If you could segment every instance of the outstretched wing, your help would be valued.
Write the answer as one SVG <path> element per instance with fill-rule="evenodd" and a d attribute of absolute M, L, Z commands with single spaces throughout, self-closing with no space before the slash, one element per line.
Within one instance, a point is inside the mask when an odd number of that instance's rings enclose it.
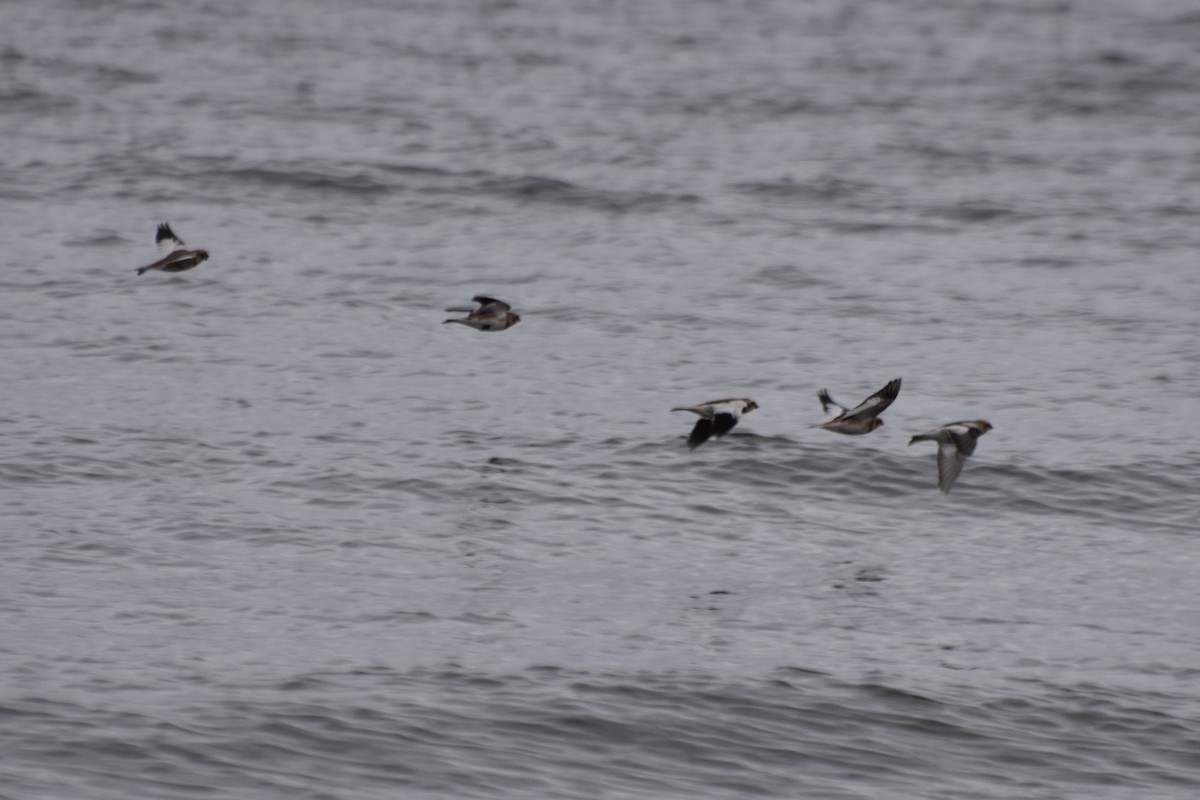
<path fill-rule="evenodd" d="M 157 229 L 155 240 L 160 251 L 164 256 L 175 250 L 182 249 L 186 247 L 185 243 L 174 234 L 168 223 L 161 223 Z"/>
<path fill-rule="evenodd" d="M 687 441 L 688 448 L 693 450 L 708 440 L 713 435 L 714 429 L 714 424 L 712 420 L 701 417 L 696 423 Z"/>
<path fill-rule="evenodd" d="M 715 413 L 711 419 L 705 418 L 699 419 L 692 430 L 687 443 L 690 449 L 694 449 L 712 437 L 719 438 L 728 432 L 737 425 L 738 417 L 731 413 Z"/>
<path fill-rule="evenodd" d="M 897 378 L 891 381 L 878 392 L 865 400 L 858 406 L 847 413 L 846 419 L 856 419 L 863 420 L 876 417 L 892 404 L 898 395 L 901 385 L 901 379 Z"/>
<path fill-rule="evenodd" d="M 491 314 L 498 313 L 502 315 L 511 310 L 511 306 L 505 302 L 489 297 L 478 295 L 472 298 L 472 301 L 481 305 L 476 313 L 487 314 Z"/>
<path fill-rule="evenodd" d="M 822 405 L 822 411 L 829 414 L 830 407 L 837 408 L 842 414 L 847 413 L 849 409 L 833 400 L 826 389 L 823 389 L 818 392 L 818 397 Z"/>
<path fill-rule="evenodd" d="M 942 492 L 948 493 L 958 477 L 969 453 L 965 453 L 960 450 L 957 442 L 954 436 L 950 442 L 940 442 L 937 455 L 938 471 L 938 485 Z M 974 446 L 972 441 L 971 450 Z"/>

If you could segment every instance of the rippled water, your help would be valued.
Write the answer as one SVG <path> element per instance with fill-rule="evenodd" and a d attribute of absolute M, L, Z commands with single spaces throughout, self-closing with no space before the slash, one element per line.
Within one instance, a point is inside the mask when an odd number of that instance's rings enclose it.
<path fill-rule="evenodd" d="M 1200 411 L 1200 150 L 1200 16 L 1191 2 L 598 2 L 352 3 L 7 3 L 0 43 L 0 379 L 0 493 L 4 504 L 0 590 L 0 798 L 743 798 L 1193 798 L 1200 789 L 1199 446 L 1192 421 Z M 819 431 L 818 388 L 855 402 L 900 375 L 905 387 L 877 433 L 852 439 Z M 907 437 L 953 419 L 993 422 L 950 496 L 937 492 L 933 447 Z M 681 406 L 728 395 L 760 404 L 730 435 L 689 453 Z M 443 310 L 480 292 L 512 301 L 524 321 L 501 335 L 442 325 Z M 132 274 L 154 258 L 153 229 L 163 219 L 212 260 L 183 275 Z"/>

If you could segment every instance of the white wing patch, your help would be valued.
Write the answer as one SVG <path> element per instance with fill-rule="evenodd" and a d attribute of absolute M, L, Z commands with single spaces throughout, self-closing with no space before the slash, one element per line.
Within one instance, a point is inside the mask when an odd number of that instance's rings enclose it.
<path fill-rule="evenodd" d="M 847 419 L 868 419 L 877 416 L 889 407 L 896 398 L 900 390 L 901 379 L 894 379 L 882 389 L 862 402 L 855 408 L 847 413 Z"/>
<path fill-rule="evenodd" d="M 168 223 L 163 223 L 158 226 L 156 234 L 156 243 L 161 254 L 165 256 L 177 250 L 186 249 L 185 243 L 173 233 Z"/>

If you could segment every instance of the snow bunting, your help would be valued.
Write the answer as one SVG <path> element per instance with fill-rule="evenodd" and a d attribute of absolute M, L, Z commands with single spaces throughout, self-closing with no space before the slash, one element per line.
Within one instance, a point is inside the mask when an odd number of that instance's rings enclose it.
<path fill-rule="evenodd" d="M 974 451 L 978 438 L 994 427 L 985 420 L 950 422 L 930 432 L 913 436 L 908 445 L 921 441 L 935 441 L 938 445 L 937 459 L 938 473 L 938 485 L 942 492 L 948 493 L 958 477 L 965 461 Z"/>
<path fill-rule="evenodd" d="M 697 414 L 700 418 L 696 423 L 687 441 L 688 449 L 694 449 L 713 436 L 720 437 L 731 430 L 742 416 L 758 408 L 757 403 L 751 399 L 724 399 L 704 403 L 691 407 L 676 407 L 670 411 L 687 411 Z"/>
<path fill-rule="evenodd" d="M 833 400 L 826 389 L 819 390 L 818 394 L 823 410 L 828 412 L 831 406 L 841 411 L 836 417 L 822 424 L 811 426 L 849 435 L 861 435 L 869 433 L 884 424 L 879 415 L 892 404 L 898 395 L 901 385 L 901 379 L 897 378 L 888 383 L 885 387 L 852 409 L 841 405 Z"/>
<path fill-rule="evenodd" d="M 445 311 L 462 311 L 469 312 L 466 318 L 447 319 L 444 323 L 459 323 L 485 332 L 506 330 L 520 321 L 520 316 L 512 311 L 508 304 L 496 299 L 484 296 L 474 296 L 472 302 L 479 304 L 479 308 L 461 307 L 449 307 Z"/>
<path fill-rule="evenodd" d="M 136 270 L 138 276 L 149 270 L 160 270 L 171 273 L 186 271 L 207 260 L 210 256 L 206 250 L 188 250 L 185 244 L 173 232 L 168 223 L 163 223 L 158 226 L 156 237 L 156 242 L 162 255 L 160 260 Z"/>

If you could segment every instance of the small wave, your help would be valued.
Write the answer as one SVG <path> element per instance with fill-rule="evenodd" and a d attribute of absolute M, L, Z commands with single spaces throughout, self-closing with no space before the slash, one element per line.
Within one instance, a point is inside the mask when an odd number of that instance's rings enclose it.
<path fill-rule="evenodd" d="M 253 685 L 229 686 L 199 673 L 190 691 L 158 700 L 152 716 L 121 700 L 133 684 L 112 687 L 105 703 L 88 706 L 40 697 L 14 697 L 0 706 L 0 718 L 20 723 L 1 742 L 20 747 L 23 762 L 39 765 L 42 788 L 52 775 L 66 797 L 95 782 L 134 796 L 174 796 L 254 784 L 262 796 L 287 796 L 299 779 L 313 796 L 339 793 L 347 786 L 382 796 L 487 798 L 503 796 L 593 798 L 600 794 L 645 797 L 769 797 L 928 796 L 941 790 L 951 797 L 1065 796 L 1098 783 L 1144 794 L 1153 786 L 1195 787 L 1198 779 L 1188 758 L 1200 734 L 1195 720 L 1170 708 L 1172 698 L 1100 686 L 1039 684 L 989 694 L 965 688 L 944 697 L 882 680 L 847 680 L 801 667 L 777 669 L 758 677 L 730 678 L 698 670 L 578 671 L 547 665 L 513 673 L 483 672 L 457 666 L 404 670 L 365 665 L 353 668 L 271 676 Z M 374 623 L 385 627 L 508 626 L 507 617 L 466 613 L 453 619 L 400 608 L 375 610 Z"/>
<path fill-rule="evenodd" d="M 129 247 L 131 244 L 130 240 L 125 237 L 115 234 L 109 233 L 94 236 L 70 239 L 63 242 L 63 245 L 69 247 L 91 248 L 102 247 Z"/>
<path fill-rule="evenodd" d="M 556 179 L 536 176 L 500 176 L 484 178 L 477 186 L 479 191 L 523 202 L 550 203 L 616 213 L 656 210 L 685 204 L 690 205 L 700 201 L 696 195 L 609 190 L 583 187 Z"/>
<path fill-rule="evenodd" d="M 797 265 L 791 264 L 778 264 L 760 269 L 749 278 L 750 281 L 772 286 L 793 288 L 797 289 L 831 285 L 830 280 L 814 275 L 807 270 Z"/>
<path fill-rule="evenodd" d="M 346 173 L 320 172 L 310 169 L 254 167 L 224 170 L 220 175 L 235 182 L 255 185 L 270 188 L 296 189 L 306 191 L 337 192 L 361 196 L 381 195 L 393 191 L 393 187 L 361 172 Z"/>
<path fill-rule="evenodd" d="M 972 505 L 1015 513 L 1054 512 L 1057 516 L 1086 523 L 1174 534 L 1194 533 L 1194 519 L 1200 518 L 1200 497 L 1193 493 L 1187 477 L 1200 471 L 1200 463 L 1145 463 L 1133 468 L 1123 465 L 1099 465 L 1085 469 L 1048 469 L 1039 465 L 1004 463 L 988 457 L 984 446 L 968 463 L 949 498 L 939 499 L 934 452 L 897 453 L 860 442 L 803 443 L 786 436 L 763 436 L 737 431 L 706 447 L 724 449 L 721 457 L 705 454 L 676 462 L 673 470 L 663 472 L 663 444 L 621 449 L 601 466 L 631 476 L 646 489 L 683 480 L 698 487 L 701 494 L 727 495 L 732 485 L 752 489 L 757 498 L 778 500 L 782 508 L 800 498 L 845 503 L 851 496 L 856 507 L 876 505 L 892 506 L 896 497 L 924 494 L 939 502 L 930 513 L 960 514 L 959 497 L 970 497 Z M 681 502 L 695 502 L 695 495 L 690 492 Z"/>
<path fill-rule="evenodd" d="M 4 91 L 0 91 L 0 114 L 9 114 L 16 115 L 27 114 L 50 113 L 77 106 L 79 101 L 74 98 L 42 92 L 31 88 L 17 88 Z"/>
<path fill-rule="evenodd" d="M 950 205 L 936 206 L 924 210 L 927 215 L 972 224 L 1027 219 L 1029 215 L 1012 208 L 986 201 L 967 201 Z"/>
<path fill-rule="evenodd" d="M 872 188 L 869 184 L 832 177 L 827 177 L 810 182 L 799 182 L 789 178 L 776 181 L 764 181 L 736 183 L 731 186 L 734 190 L 750 196 L 767 198 L 774 201 L 782 199 L 823 204 L 835 201 L 843 201 L 848 198 L 860 196 Z"/>

